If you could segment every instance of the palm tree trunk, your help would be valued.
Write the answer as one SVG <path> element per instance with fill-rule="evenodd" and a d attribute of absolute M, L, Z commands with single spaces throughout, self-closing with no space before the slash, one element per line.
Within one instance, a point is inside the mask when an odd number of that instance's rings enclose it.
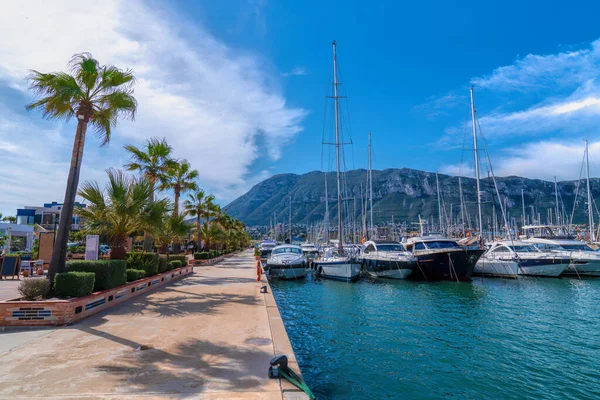
<path fill-rule="evenodd" d="M 143 251 L 147 252 L 152 252 L 153 248 L 152 237 L 150 232 L 148 231 L 144 231 Z M 151 178 L 150 183 L 150 192 L 149 196 L 152 203 L 154 200 L 154 191 L 155 185 L 153 180 Z"/>
<path fill-rule="evenodd" d="M 73 147 L 71 162 L 65 194 L 59 221 L 58 231 L 54 245 L 48 274 L 48 278 L 53 286 L 54 276 L 58 273 L 64 272 L 67 252 L 67 245 L 72 222 L 72 218 L 79 179 L 88 120 L 86 117 L 85 119 L 78 119 L 77 129 Z"/>
<path fill-rule="evenodd" d="M 176 217 L 179 215 L 179 205 L 180 193 L 180 189 L 176 188 L 174 190 L 174 203 L 173 216 Z"/>
<path fill-rule="evenodd" d="M 201 220 L 200 215 L 198 212 L 197 221 L 197 251 L 200 252 L 201 244 L 200 240 L 201 238 L 201 231 L 200 233 L 201 225 Z"/>

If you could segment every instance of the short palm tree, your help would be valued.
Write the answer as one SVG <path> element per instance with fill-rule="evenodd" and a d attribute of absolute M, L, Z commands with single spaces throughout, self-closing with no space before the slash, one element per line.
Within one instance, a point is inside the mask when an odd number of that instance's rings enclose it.
<path fill-rule="evenodd" d="M 168 253 L 168 246 L 174 243 L 178 243 L 190 233 L 191 227 L 185 220 L 185 215 L 169 215 L 165 214 L 161 222 L 155 225 L 154 228 L 153 233 L 159 247 L 159 252 L 164 253 Z"/>
<path fill-rule="evenodd" d="M 26 106 L 27 110 L 41 110 L 43 117 L 52 120 L 69 120 L 75 116 L 78 121 L 64 200 L 48 276 L 52 283 L 54 275 L 65 270 L 65 262 L 67 251 L 67 245 L 71 224 L 75 199 L 78 185 L 87 127 L 90 123 L 105 145 L 109 143 L 113 129 L 120 118 L 134 119 L 137 107 L 137 102 L 133 95 L 134 76 L 131 70 L 122 70 L 110 65 L 102 65 L 88 53 L 74 55 L 69 64 L 70 73 L 61 72 L 45 73 L 32 70 L 28 78 L 31 90 L 41 97 Z"/>
<path fill-rule="evenodd" d="M 201 239 L 201 219 L 203 215 L 203 208 L 205 193 L 203 190 L 199 189 L 189 194 L 189 199 L 184 201 L 184 208 L 187 214 L 191 216 L 196 217 L 196 225 L 197 245 L 200 249 Z"/>
<path fill-rule="evenodd" d="M 172 165 L 169 169 L 165 178 L 161 185 L 161 190 L 172 189 L 174 193 L 174 202 L 173 215 L 175 216 L 179 215 L 179 202 L 181 194 L 190 191 L 194 191 L 198 190 L 196 180 L 198 177 L 198 171 L 192 168 L 190 164 L 187 160 L 183 160 L 172 163 Z"/>
<path fill-rule="evenodd" d="M 154 199 L 155 189 L 157 184 L 162 185 L 165 181 L 169 170 L 174 165 L 171 156 L 172 149 L 165 139 L 152 138 L 147 140 L 146 147 L 141 149 L 130 144 L 124 147 L 131 155 L 132 161 L 124 166 L 131 171 L 137 170 L 148 179 L 150 186 L 149 197 L 151 201 Z M 144 251 L 152 251 L 152 238 L 150 230 L 144 231 Z"/>
<path fill-rule="evenodd" d="M 85 228 L 107 236 L 111 247 L 111 258 L 118 259 L 124 259 L 126 255 L 126 246 L 128 237 L 134 233 L 145 228 L 147 224 L 155 225 L 160 223 L 164 214 L 169 211 L 169 204 L 166 199 L 155 201 L 150 200 L 151 183 L 146 177 L 134 178 L 128 176 L 119 170 L 108 169 L 108 182 L 105 188 L 101 189 L 97 182 L 84 182 L 78 194 L 89 203 L 87 207 L 79 211 L 85 222 Z"/>

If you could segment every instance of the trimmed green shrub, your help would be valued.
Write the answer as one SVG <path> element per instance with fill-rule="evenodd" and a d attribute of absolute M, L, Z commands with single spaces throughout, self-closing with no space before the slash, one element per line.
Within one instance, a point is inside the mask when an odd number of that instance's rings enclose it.
<path fill-rule="evenodd" d="M 126 271 L 127 277 L 127 282 L 130 282 L 141 279 L 145 277 L 146 273 L 144 270 L 131 269 L 127 269 Z"/>
<path fill-rule="evenodd" d="M 165 272 L 169 270 L 169 260 L 167 255 L 159 255 L 159 263 L 158 272 L 161 273 Z"/>
<path fill-rule="evenodd" d="M 80 297 L 88 295 L 92 293 L 94 289 L 95 274 L 91 272 L 66 272 L 64 273 L 59 273 L 55 275 L 54 284 L 54 288 L 55 292 L 58 297 Z"/>
<path fill-rule="evenodd" d="M 169 271 L 175 268 L 173 262 L 171 261 L 168 262 L 168 267 L 167 267 Z"/>
<path fill-rule="evenodd" d="M 187 256 L 185 255 L 170 255 L 169 258 L 170 261 L 172 261 L 176 260 L 181 261 L 181 266 L 187 266 Z"/>
<path fill-rule="evenodd" d="M 170 263 L 173 265 L 173 269 L 179 268 L 183 266 L 181 261 L 179 260 L 173 260 Z"/>
<path fill-rule="evenodd" d="M 126 261 L 122 260 L 109 260 L 81 261 L 80 260 L 67 262 L 66 267 L 66 272 L 91 272 L 95 274 L 94 291 L 97 291 L 109 289 L 125 284 L 127 280 L 126 269 Z"/>
<path fill-rule="evenodd" d="M 209 259 L 210 253 L 208 252 L 201 252 L 197 253 L 194 253 L 194 259 L 197 260 L 202 260 Z"/>
<path fill-rule="evenodd" d="M 147 253 L 134 252 L 128 253 L 127 264 L 127 269 L 140 269 L 146 271 L 146 278 L 157 274 L 159 269 L 159 255 L 156 253 Z"/>
<path fill-rule="evenodd" d="M 31 301 L 46 298 L 50 290 L 50 283 L 48 279 L 42 278 L 37 279 L 31 279 L 23 280 L 19 286 L 18 290 L 25 300 Z"/>

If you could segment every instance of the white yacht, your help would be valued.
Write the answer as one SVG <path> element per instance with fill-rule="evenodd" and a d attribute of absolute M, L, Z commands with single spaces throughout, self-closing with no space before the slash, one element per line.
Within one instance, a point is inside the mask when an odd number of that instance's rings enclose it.
<path fill-rule="evenodd" d="M 259 244 L 258 248 L 260 253 L 260 257 L 262 261 L 266 260 L 271 254 L 272 250 L 276 247 L 276 241 L 274 240 L 264 240 Z"/>
<path fill-rule="evenodd" d="M 519 270 L 519 264 L 516 260 L 516 257 L 512 258 L 508 256 L 506 252 L 502 250 L 496 252 L 491 250 L 496 248 L 492 243 L 492 247 L 481 256 L 477 262 L 473 271 L 473 275 L 479 276 L 492 277 L 512 278 L 514 279 L 518 278 Z"/>
<path fill-rule="evenodd" d="M 563 275 L 586 276 L 600 276 L 600 253 L 596 251 L 588 245 L 568 236 L 561 236 L 555 227 L 538 225 L 540 226 L 523 226 L 525 234 L 528 238 L 523 241 L 531 244 L 540 250 L 569 257 L 569 265 L 563 273 Z"/>
<path fill-rule="evenodd" d="M 486 253 L 487 259 L 494 259 L 498 261 L 510 262 L 514 262 L 518 264 L 518 275 L 539 276 L 557 277 L 561 275 L 565 269 L 569 266 L 569 257 L 564 255 L 548 252 L 543 252 L 528 242 L 514 240 L 504 240 L 492 243 L 490 248 Z M 507 267 L 510 272 L 514 271 L 514 264 Z"/>
<path fill-rule="evenodd" d="M 370 276 L 374 278 L 406 279 L 414 271 L 417 266 L 415 257 L 409 252 L 405 250 L 401 243 L 393 241 L 367 241 L 364 245 L 364 250 L 361 257 L 361 261 L 362 269 Z"/>
<path fill-rule="evenodd" d="M 304 254 L 307 258 L 309 261 L 317 257 L 319 253 L 319 249 L 318 246 L 312 243 L 302 243 L 300 246 Z"/>
<path fill-rule="evenodd" d="M 275 246 L 266 262 L 265 269 L 267 272 L 270 279 L 297 279 L 304 278 L 308 272 L 307 269 L 308 265 L 306 256 L 303 253 L 301 247 L 296 245 L 284 244 L 284 245 Z"/>
<path fill-rule="evenodd" d="M 324 278 L 344 281 L 349 282 L 355 281 L 359 279 L 361 270 L 361 264 L 357 257 L 332 247 L 328 247 L 323 250 L 322 255 L 314 261 L 317 276 Z"/>

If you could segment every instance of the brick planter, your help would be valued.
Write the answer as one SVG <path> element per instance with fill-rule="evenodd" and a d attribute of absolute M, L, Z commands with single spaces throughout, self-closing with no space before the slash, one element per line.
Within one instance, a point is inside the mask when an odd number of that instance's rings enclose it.
<path fill-rule="evenodd" d="M 68 325 L 120 304 L 138 295 L 148 293 L 172 281 L 177 280 L 193 273 L 193 269 L 190 265 L 176 269 L 150 277 L 131 282 L 115 288 L 97 292 L 85 297 L 62 300 L 30 301 L 12 301 L 0 302 L 0 326 L 51 326 Z"/>

